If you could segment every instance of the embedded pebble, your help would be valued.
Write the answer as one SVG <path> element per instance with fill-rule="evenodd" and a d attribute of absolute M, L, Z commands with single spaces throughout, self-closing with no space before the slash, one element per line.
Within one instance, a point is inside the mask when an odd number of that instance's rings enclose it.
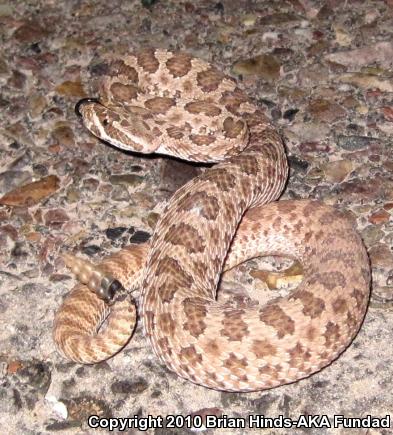
<path fill-rule="evenodd" d="M 117 227 L 115 228 L 110 228 L 106 230 L 106 235 L 110 240 L 114 240 L 120 238 L 127 229 L 126 227 Z"/>
<path fill-rule="evenodd" d="M 393 253 L 389 246 L 382 243 L 378 243 L 370 248 L 368 252 L 370 259 L 372 267 L 386 267 L 384 268 L 390 267 L 393 263 Z"/>
<path fill-rule="evenodd" d="M 372 142 L 375 142 L 376 138 L 361 136 L 347 136 L 339 135 L 337 138 L 337 145 L 342 148 L 349 151 L 361 149 L 368 147 Z"/>
<path fill-rule="evenodd" d="M 384 210 L 379 210 L 370 215 L 369 217 L 369 221 L 374 224 L 379 224 L 388 222 L 391 216 L 392 215 Z"/>
<path fill-rule="evenodd" d="M 280 74 L 280 64 L 278 60 L 272 55 L 265 54 L 249 59 L 245 60 L 241 60 L 235 63 L 232 68 L 233 73 L 239 75 L 256 75 L 266 80 L 271 81 L 278 79 Z"/>
<path fill-rule="evenodd" d="M 345 110 L 341 106 L 337 104 L 324 99 L 316 99 L 311 101 L 308 107 L 309 112 L 313 118 L 320 121 L 331 122 L 335 121 L 335 120 L 339 119 L 345 115 Z"/>
<path fill-rule="evenodd" d="M 390 93 L 393 92 L 393 84 L 391 79 L 386 79 L 377 77 L 371 74 L 357 73 L 352 74 L 346 74 L 341 76 L 338 80 L 343 83 L 351 84 L 357 86 L 362 89 L 371 89 L 376 88 L 381 91 Z"/>
<path fill-rule="evenodd" d="M 42 27 L 37 21 L 28 21 L 17 28 L 13 36 L 14 36 L 17 41 L 23 43 L 34 43 L 39 41 L 45 38 L 48 34 L 47 30 Z"/>
<path fill-rule="evenodd" d="M 339 51 L 325 56 L 331 61 L 353 67 L 357 67 L 363 65 L 369 65 L 377 62 L 385 66 L 391 66 L 393 55 L 393 41 L 382 41 L 375 44 L 366 46 L 352 50 Z"/>
<path fill-rule="evenodd" d="M 94 245 L 91 245 L 83 247 L 82 252 L 87 255 L 92 256 L 99 252 L 101 252 L 101 248 L 98 246 Z"/>
<path fill-rule="evenodd" d="M 117 395 L 121 394 L 125 395 L 132 394 L 139 394 L 146 390 L 150 386 L 144 378 L 139 378 L 131 381 L 124 381 L 114 382 L 111 386 L 111 391 Z"/>
<path fill-rule="evenodd" d="M 62 402 L 57 400 L 57 398 L 53 396 L 49 395 L 48 394 L 45 398 L 48 403 L 51 407 L 55 415 L 61 419 L 65 420 L 68 416 L 68 411 L 66 405 Z"/>
<path fill-rule="evenodd" d="M 147 241 L 151 236 L 151 234 L 147 232 L 143 231 L 137 231 L 131 236 L 130 241 L 130 243 L 143 243 Z"/>
<path fill-rule="evenodd" d="M 323 171 L 325 175 L 326 180 L 332 183 L 338 183 L 342 181 L 349 175 L 353 168 L 353 162 L 349 160 L 338 160 L 340 161 L 329 162 L 323 167 Z"/>
<path fill-rule="evenodd" d="M 80 81 L 65 81 L 58 85 L 55 89 L 60 95 L 62 95 L 70 97 L 77 97 L 82 98 L 86 97 L 86 94 Z"/>
<path fill-rule="evenodd" d="M 121 184 L 121 185 L 114 186 L 111 193 L 111 199 L 115 201 L 130 201 L 131 198 L 129 193 L 125 185 Z"/>
<path fill-rule="evenodd" d="M 144 177 L 134 174 L 123 174 L 119 175 L 110 175 L 109 180 L 112 184 L 117 185 L 121 185 L 134 187 L 140 184 L 144 181 Z"/>
<path fill-rule="evenodd" d="M 65 146 L 74 146 L 75 144 L 75 140 L 73 130 L 67 125 L 60 125 L 52 132 L 52 136 L 55 141 L 59 144 Z"/>

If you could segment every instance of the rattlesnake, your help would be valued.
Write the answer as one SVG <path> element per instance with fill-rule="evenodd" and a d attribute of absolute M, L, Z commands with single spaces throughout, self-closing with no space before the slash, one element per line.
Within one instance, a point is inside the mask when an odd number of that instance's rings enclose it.
<path fill-rule="evenodd" d="M 118 147 L 143 153 L 158 152 L 194 161 L 220 162 L 186 184 L 173 195 L 158 222 L 150 243 L 128 248 L 105 260 L 97 267 L 68 255 L 64 257 L 83 283 L 107 296 L 122 283 L 123 287 L 142 286 L 140 313 L 145 332 L 157 356 L 173 371 L 192 382 L 216 389 L 230 391 L 250 391 L 270 388 L 306 377 L 330 363 L 349 345 L 359 329 L 365 314 L 369 296 L 370 275 L 367 255 L 361 240 L 348 218 L 332 208 L 315 201 L 282 201 L 265 204 L 277 199 L 283 190 L 288 174 L 286 155 L 280 138 L 259 107 L 251 102 L 233 79 L 220 72 L 208 63 L 183 53 L 149 49 L 120 59 L 108 61 L 99 99 L 83 99 L 76 107 L 85 125 L 92 133 Z M 132 333 L 136 312 L 127 298 L 110 305 L 100 299 L 83 284 L 78 284 L 66 299 L 55 318 L 54 339 L 60 352 L 76 362 L 91 363 L 108 358 L 124 346 Z M 300 259 L 304 270 L 303 282 L 287 297 L 275 299 L 263 306 L 250 303 L 216 302 L 216 290 L 223 264 L 228 268 L 259 255 L 283 255 Z M 96 333 L 97 327 L 109 311 L 108 326 Z"/>

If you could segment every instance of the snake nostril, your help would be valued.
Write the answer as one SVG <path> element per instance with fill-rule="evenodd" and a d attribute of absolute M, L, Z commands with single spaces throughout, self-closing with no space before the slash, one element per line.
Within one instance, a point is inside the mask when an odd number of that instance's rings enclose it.
<path fill-rule="evenodd" d="M 75 108 L 75 112 L 78 117 L 82 117 L 82 115 L 80 111 L 81 106 L 85 104 L 92 103 L 100 103 L 99 99 L 95 98 L 83 98 L 76 103 Z"/>

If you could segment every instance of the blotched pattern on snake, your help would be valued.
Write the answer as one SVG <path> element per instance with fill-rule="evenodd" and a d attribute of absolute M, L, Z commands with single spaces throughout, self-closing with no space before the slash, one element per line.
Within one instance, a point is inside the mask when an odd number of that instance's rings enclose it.
<path fill-rule="evenodd" d="M 102 83 L 99 100 L 84 100 L 77 107 L 86 127 L 96 136 L 124 149 L 145 153 L 157 152 L 193 161 L 220 162 L 179 189 L 170 200 L 156 227 L 150 243 L 127 248 L 105 260 L 97 267 L 70 256 L 64 257 L 82 282 L 94 289 L 106 286 L 115 278 L 126 288 L 142 285 L 140 312 L 145 332 L 157 356 L 173 371 L 192 382 L 219 390 L 234 391 L 262 390 L 304 378 L 330 363 L 351 343 L 362 322 L 368 302 L 370 278 L 368 258 L 361 240 L 350 221 L 331 207 L 308 200 L 274 202 L 283 190 L 288 174 L 287 161 L 281 139 L 260 108 L 251 102 L 235 81 L 206 62 L 183 53 L 148 49 L 122 59 L 108 60 L 106 76 Z M 54 339 L 60 352 L 76 362 L 91 363 L 108 358 L 125 346 L 133 330 L 136 314 L 134 306 L 128 298 L 109 306 L 81 283 L 67 297 L 55 318 Z M 230 268 L 248 259 L 263 255 L 283 255 L 299 259 L 304 269 L 304 281 L 286 298 L 277 298 L 262 306 L 251 304 L 219 303 L 216 299 L 216 289 L 223 267 Z M 97 331 L 97 327 L 109 312 L 107 328 Z"/>

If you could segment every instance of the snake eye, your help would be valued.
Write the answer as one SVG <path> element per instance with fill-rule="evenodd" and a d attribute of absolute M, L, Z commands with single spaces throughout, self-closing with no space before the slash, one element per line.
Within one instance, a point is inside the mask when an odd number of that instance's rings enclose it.
<path fill-rule="evenodd" d="M 108 119 L 104 119 L 102 122 L 103 127 L 104 126 L 107 126 L 109 123 Z"/>

